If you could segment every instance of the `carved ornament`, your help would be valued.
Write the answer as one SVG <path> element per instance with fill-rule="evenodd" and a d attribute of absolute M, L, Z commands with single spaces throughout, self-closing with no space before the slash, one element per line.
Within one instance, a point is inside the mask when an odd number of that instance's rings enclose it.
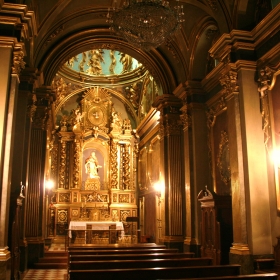
<path fill-rule="evenodd" d="M 62 25 L 56 29 L 48 38 L 46 41 L 45 45 L 43 46 L 45 47 L 55 39 L 64 29 L 64 25 Z"/>
<path fill-rule="evenodd" d="M 269 144 L 268 144 L 271 137 L 270 124 L 270 114 L 269 107 L 268 90 L 270 90 L 273 74 L 272 70 L 268 67 L 266 67 L 259 70 L 258 86 L 258 90 L 260 98 L 260 110 L 262 118 L 262 128 L 264 135 L 264 144 L 267 149 Z"/>
<path fill-rule="evenodd" d="M 207 1 L 209 5 L 213 11 L 217 11 L 218 9 L 218 1 L 216 0 L 207 0 Z"/>
<path fill-rule="evenodd" d="M 111 189 L 118 189 L 118 164 L 117 159 L 118 161 L 118 153 L 117 144 L 116 142 L 112 140 L 111 143 L 110 159 L 111 177 Z"/>
<path fill-rule="evenodd" d="M 15 74 L 20 74 L 21 70 L 25 68 L 25 64 L 26 64 L 23 60 L 24 56 L 24 52 L 22 51 L 22 47 L 18 48 L 20 49 L 14 51 L 13 54 L 13 58 L 12 73 Z"/>
<path fill-rule="evenodd" d="M 231 178 L 230 160 L 229 157 L 229 145 L 228 136 L 226 131 L 222 131 L 221 134 L 220 138 L 219 149 L 217 159 L 217 165 L 221 178 L 221 179 L 226 185 L 230 182 Z"/>
<path fill-rule="evenodd" d="M 220 79 L 220 83 L 223 88 L 224 93 L 226 96 L 236 92 L 239 92 L 239 88 L 237 78 L 237 72 L 232 70 L 231 69 L 228 73 L 223 75 Z"/>
<path fill-rule="evenodd" d="M 183 129 L 187 129 L 192 127 L 192 118 L 191 114 L 188 114 L 187 109 L 183 110 L 182 111 L 182 115 L 180 116 L 183 127 Z"/>

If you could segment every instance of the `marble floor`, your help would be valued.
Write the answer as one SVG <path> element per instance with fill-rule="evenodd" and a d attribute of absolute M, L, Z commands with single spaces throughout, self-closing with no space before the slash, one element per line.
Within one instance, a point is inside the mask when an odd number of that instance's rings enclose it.
<path fill-rule="evenodd" d="M 65 269 L 29 269 L 27 273 L 23 279 L 26 280 L 66 280 L 67 278 L 67 270 Z"/>

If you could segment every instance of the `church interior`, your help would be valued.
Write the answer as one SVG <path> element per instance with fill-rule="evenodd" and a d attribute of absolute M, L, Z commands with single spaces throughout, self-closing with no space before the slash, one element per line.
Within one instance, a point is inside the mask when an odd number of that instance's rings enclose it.
<path fill-rule="evenodd" d="M 241 274 L 254 274 L 256 260 L 271 259 L 280 266 L 280 0 L 96 0 L 0 0 L 0 95 L 0 249 L 0 280 L 22 279 L 53 244 L 62 244 L 66 248 L 80 245 L 121 246 L 154 244 L 183 253 L 191 253 L 197 258 L 211 258 L 214 265 L 239 265 Z"/>

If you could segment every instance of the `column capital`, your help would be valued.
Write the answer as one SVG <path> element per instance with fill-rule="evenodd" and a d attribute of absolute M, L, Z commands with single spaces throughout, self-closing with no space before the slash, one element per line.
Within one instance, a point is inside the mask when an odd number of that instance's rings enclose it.
<path fill-rule="evenodd" d="M 153 107 L 156 108 L 162 112 L 167 113 L 171 113 L 171 114 L 175 113 L 179 113 L 179 108 L 183 107 L 182 106 L 182 102 L 179 98 L 172 94 L 164 94 L 162 95 L 157 97 L 153 104 Z"/>
<path fill-rule="evenodd" d="M 37 26 L 35 17 L 35 13 L 32 11 L 28 11 L 27 5 L 16 4 L 8 3 L 4 3 L 1 7 L 0 15 L 1 23 L 5 25 L 9 25 L 9 29 L 1 29 L 6 31 L 10 29 L 10 34 L 7 36 L 16 37 L 19 42 L 22 37 L 27 40 L 28 40 L 32 37 L 37 35 Z M 0 34 L 1 36 L 1 31 Z"/>

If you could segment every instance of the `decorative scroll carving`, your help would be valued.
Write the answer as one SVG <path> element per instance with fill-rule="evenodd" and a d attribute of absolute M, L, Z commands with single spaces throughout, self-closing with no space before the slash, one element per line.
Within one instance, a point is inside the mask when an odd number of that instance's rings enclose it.
<path fill-rule="evenodd" d="M 49 109 L 48 105 L 48 100 L 43 98 L 44 99 L 39 100 L 38 99 L 36 103 L 37 107 L 36 110 L 34 113 L 32 120 L 32 125 L 34 127 L 32 128 L 45 130 L 47 121 L 48 119 L 48 115 Z"/>
<path fill-rule="evenodd" d="M 139 151 L 139 145 L 137 140 L 134 141 L 133 152 L 133 177 L 132 186 L 132 190 L 136 190 L 136 186 L 137 170 L 138 163 Z"/>
<path fill-rule="evenodd" d="M 23 61 L 24 55 L 24 51 L 23 53 L 22 48 L 21 46 L 13 52 L 13 58 L 12 73 L 15 74 L 20 74 L 21 70 L 25 68 L 25 64 L 27 64 Z"/>
<path fill-rule="evenodd" d="M 88 178 L 85 183 L 85 190 L 100 190 L 100 181 L 99 177 L 97 178 Z"/>
<path fill-rule="evenodd" d="M 32 97 L 29 103 L 27 112 L 28 116 L 29 117 L 32 122 L 37 108 L 36 104 L 37 100 L 36 94 L 33 93 L 31 96 Z"/>
<path fill-rule="evenodd" d="M 70 193 L 59 193 L 59 201 L 58 199 L 59 203 L 66 203 L 70 202 Z"/>
<path fill-rule="evenodd" d="M 135 203 L 135 195 L 133 194 L 131 194 L 131 203 Z"/>
<path fill-rule="evenodd" d="M 264 133 L 264 143 L 266 148 L 268 148 L 268 144 L 271 137 L 270 116 L 269 104 L 268 95 L 268 91 L 270 88 L 272 77 L 272 71 L 270 68 L 266 67 L 259 71 L 258 87 L 258 91 L 260 95 L 260 108 L 262 119 L 262 129 Z"/>
<path fill-rule="evenodd" d="M 115 220 L 118 218 L 118 210 L 117 209 L 113 209 L 112 212 L 112 219 Z"/>
<path fill-rule="evenodd" d="M 58 168 L 58 146 L 57 144 L 53 144 L 53 145 L 50 151 L 51 159 L 51 178 L 55 178 L 56 176 L 56 175 Z"/>
<path fill-rule="evenodd" d="M 124 119 L 123 122 L 122 127 L 122 131 L 123 129 L 124 133 L 129 132 L 127 133 L 131 134 L 132 127 L 131 126 L 131 121 L 128 119 Z"/>
<path fill-rule="evenodd" d="M 77 188 L 79 187 L 80 169 L 79 170 L 80 164 L 80 141 L 76 139 L 75 138 L 74 145 L 74 157 L 73 176 L 73 188 Z"/>
<path fill-rule="evenodd" d="M 225 96 L 231 94 L 235 92 L 239 92 L 239 87 L 237 81 L 237 72 L 232 70 L 231 69 L 228 73 L 223 75 L 220 79 L 220 83 L 224 90 L 224 92 Z"/>
<path fill-rule="evenodd" d="M 187 109 L 188 108 L 186 108 L 182 110 L 182 115 L 180 116 L 183 127 L 184 131 L 185 130 L 192 127 L 192 118 L 190 114 L 188 114 Z"/>
<path fill-rule="evenodd" d="M 120 210 L 120 221 L 126 221 L 126 218 L 131 216 L 131 211 L 129 210 Z"/>
<path fill-rule="evenodd" d="M 112 140 L 111 143 L 110 164 L 111 170 L 111 189 L 118 189 L 118 164 L 117 160 L 118 156 L 117 143 L 114 143 L 116 142 Z"/>
<path fill-rule="evenodd" d="M 139 105 L 139 100 L 141 92 L 141 89 L 138 83 L 133 83 L 131 86 L 126 88 L 126 95 L 128 99 L 129 99 L 133 106 L 136 111 L 138 111 Z"/>
<path fill-rule="evenodd" d="M 61 139 L 61 143 L 60 148 L 61 146 L 60 153 L 60 160 L 59 177 L 59 188 L 65 188 L 65 184 L 66 168 L 66 141 L 62 140 Z"/>
<path fill-rule="evenodd" d="M 48 38 L 46 41 L 46 42 L 44 46 L 45 47 L 47 47 L 48 44 L 52 42 L 51 41 L 57 37 L 64 29 L 64 25 L 62 25 L 56 29 Z"/>
<path fill-rule="evenodd" d="M 79 209 L 72 209 L 71 216 L 74 220 L 78 219 L 79 215 Z"/>
<path fill-rule="evenodd" d="M 119 203 L 129 203 L 129 194 L 119 194 Z"/>
<path fill-rule="evenodd" d="M 130 173 L 130 146 L 126 144 L 122 144 L 124 145 L 121 145 L 121 149 L 122 165 L 122 189 L 127 190 L 131 189 L 130 188 L 130 180 L 131 182 Z"/>
<path fill-rule="evenodd" d="M 56 97 L 56 99 L 54 103 L 55 107 L 56 108 L 59 104 L 67 95 L 71 93 L 72 89 L 73 91 L 74 89 L 71 83 L 66 83 L 62 77 L 57 76 L 52 82 L 52 86 L 51 84 L 52 89 L 55 93 Z"/>
<path fill-rule="evenodd" d="M 229 145 L 228 136 L 226 131 L 222 131 L 219 145 L 219 150 L 217 158 L 217 167 L 218 167 L 221 178 L 221 179 L 227 186 L 231 179 L 230 163 L 229 158 Z"/>
<path fill-rule="evenodd" d="M 181 133 L 182 129 L 182 125 L 180 119 L 168 118 L 166 121 L 166 127 L 165 132 L 166 136 L 173 135 L 179 135 Z"/>
<path fill-rule="evenodd" d="M 72 201 L 74 202 L 78 202 L 78 193 L 77 192 L 73 192 L 72 195 Z"/>
<path fill-rule="evenodd" d="M 105 202 L 107 201 L 107 197 L 106 195 L 102 195 L 102 194 L 95 191 L 89 194 L 86 194 L 81 196 L 81 200 L 87 202 Z"/>

